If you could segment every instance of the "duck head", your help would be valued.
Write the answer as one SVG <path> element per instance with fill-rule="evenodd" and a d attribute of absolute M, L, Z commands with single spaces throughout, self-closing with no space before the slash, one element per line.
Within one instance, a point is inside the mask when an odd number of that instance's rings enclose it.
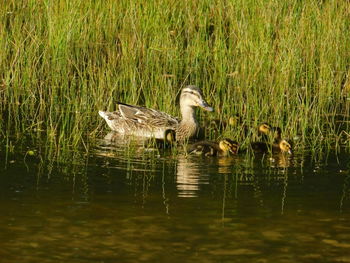
<path fill-rule="evenodd" d="M 204 99 L 204 97 L 202 91 L 197 87 L 193 85 L 189 85 L 182 89 L 180 97 L 180 103 L 181 107 L 200 107 L 204 109 L 205 110 L 212 112 L 213 110 Z"/>
<path fill-rule="evenodd" d="M 264 123 L 260 125 L 259 124 L 258 131 L 260 134 L 269 135 L 271 128 L 271 126 L 269 124 L 265 123 Z"/>
<path fill-rule="evenodd" d="M 235 155 L 236 154 L 238 153 L 239 145 L 238 143 L 230 139 L 226 138 L 219 142 L 219 148 L 225 152 L 229 152 Z"/>
<path fill-rule="evenodd" d="M 292 154 L 292 150 L 291 150 L 292 148 L 289 142 L 284 139 L 282 139 L 279 143 L 279 147 L 282 153 L 285 153 Z"/>

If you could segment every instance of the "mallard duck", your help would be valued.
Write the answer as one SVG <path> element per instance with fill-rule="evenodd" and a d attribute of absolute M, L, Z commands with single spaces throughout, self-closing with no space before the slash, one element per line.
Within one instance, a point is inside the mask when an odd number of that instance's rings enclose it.
<path fill-rule="evenodd" d="M 292 152 L 292 148 L 290 144 L 287 140 L 280 138 L 279 139 L 275 139 L 273 143 L 271 144 L 270 144 L 267 142 L 255 142 L 251 143 L 251 146 L 254 152 L 261 153 L 266 153 L 270 151 L 272 151 L 272 153 L 287 153 L 291 154 Z"/>
<path fill-rule="evenodd" d="M 197 86 L 189 85 L 182 89 L 180 97 L 180 108 L 182 117 L 181 121 L 163 112 L 138 106 L 134 106 L 122 103 L 118 103 L 119 111 L 111 112 L 103 111 L 99 111 L 99 115 L 104 118 L 111 129 L 125 135 L 132 135 L 146 137 L 152 137 L 160 139 L 164 139 L 165 131 L 170 129 L 175 131 L 177 141 L 183 141 L 192 138 L 196 138 L 199 130 L 199 126 L 195 116 L 195 108 L 200 107 L 208 111 L 213 111 L 213 110 L 204 99 L 203 93 Z"/>
<path fill-rule="evenodd" d="M 208 141 L 201 141 L 193 144 L 188 147 L 187 152 L 189 153 L 193 153 L 206 156 L 229 156 L 227 155 L 232 154 L 234 155 L 238 153 L 239 145 L 238 143 L 230 139 L 224 139 L 222 140 L 218 142 L 220 143 Z"/>

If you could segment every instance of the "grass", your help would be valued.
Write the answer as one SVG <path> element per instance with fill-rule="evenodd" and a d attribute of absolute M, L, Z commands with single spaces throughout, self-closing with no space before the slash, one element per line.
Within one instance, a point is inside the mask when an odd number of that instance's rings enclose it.
<path fill-rule="evenodd" d="M 274 0 L 190 1 L 184 2 L 172 0 L 140 1 L 104 1 L 60 0 L 56 1 L 40 0 L 7 1 L 1 0 L 0 21 L 0 129 L 2 138 L 45 137 L 57 154 L 63 148 L 87 147 L 87 138 L 98 136 L 100 131 L 108 129 L 96 112 L 100 109 L 114 110 L 118 101 L 156 108 L 174 115 L 179 115 L 176 98 L 182 85 L 193 84 L 201 86 L 209 102 L 217 111 L 210 117 L 226 119 L 238 113 L 242 117 L 246 126 L 255 127 L 263 121 L 281 127 L 286 137 L 292 138 L 299 136 L 297 146 L 323 149 L 320 143 L 330 146 L 339 138 L 340 131 L 335 123 L 343 113 L 348 121 L 350 97 L 350 30 L 350 7 L 346 1 L 278 1 Z M 235 129 L 229 129 L 223 134 L 242 142 L 249 142 Z"/>

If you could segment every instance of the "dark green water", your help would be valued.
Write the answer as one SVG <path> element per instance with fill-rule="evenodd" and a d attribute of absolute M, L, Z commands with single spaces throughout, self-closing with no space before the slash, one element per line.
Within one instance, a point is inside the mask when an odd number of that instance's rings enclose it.
<path fill-rule="evenodd" d="M 350 191 L 349 156 L 346 152 L 315 158 L 307 153 L 297 153 L 292 156 L 258 156 L 253 159 L 242 156 L 231 158 L 216 158 L 186 157 L 179 153 L 175 155 L 170 150 L 155 152 L 140 148 L 132 150 L 126 145 L 116 145 L 100 140 L 89 154 L 77 153 L 77 157 L 58 164 L 44 161 L 44 157 L 10 154 L 5 163 L 5 153 L 1 152 L 0 195 L 1 210 L 0 217 L 0 262 L 196 262 L 350 262 Z"/>

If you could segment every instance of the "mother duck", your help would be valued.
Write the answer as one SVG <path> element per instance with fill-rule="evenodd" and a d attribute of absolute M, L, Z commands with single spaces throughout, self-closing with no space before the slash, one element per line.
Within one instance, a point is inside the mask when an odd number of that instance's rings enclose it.
<path fill-rule="evenodd" d="M 180 120 L 163 112 L 143 107 L 130 105 L 122 103 L 118 103 L 118 107 L 119 111 L 112 112 L 104 111 L 99 111 L 99 115 L 106 120 L 107 124 L 112 130 L 125 135 L 130 135 L 146 137 L 154 137 L 163 140 L 168 130 L 174 130 L 175 132 L 177 141 L 183 141 L 198 137 L 199 125 L 195 116 L 195 108 L 200 107 L 211 112 L 213 110 L 204 99 L 203 93 L 198 87 L 191 85 L 182 88 L 180 98 L 180 108 L 182 119 Z"/>

